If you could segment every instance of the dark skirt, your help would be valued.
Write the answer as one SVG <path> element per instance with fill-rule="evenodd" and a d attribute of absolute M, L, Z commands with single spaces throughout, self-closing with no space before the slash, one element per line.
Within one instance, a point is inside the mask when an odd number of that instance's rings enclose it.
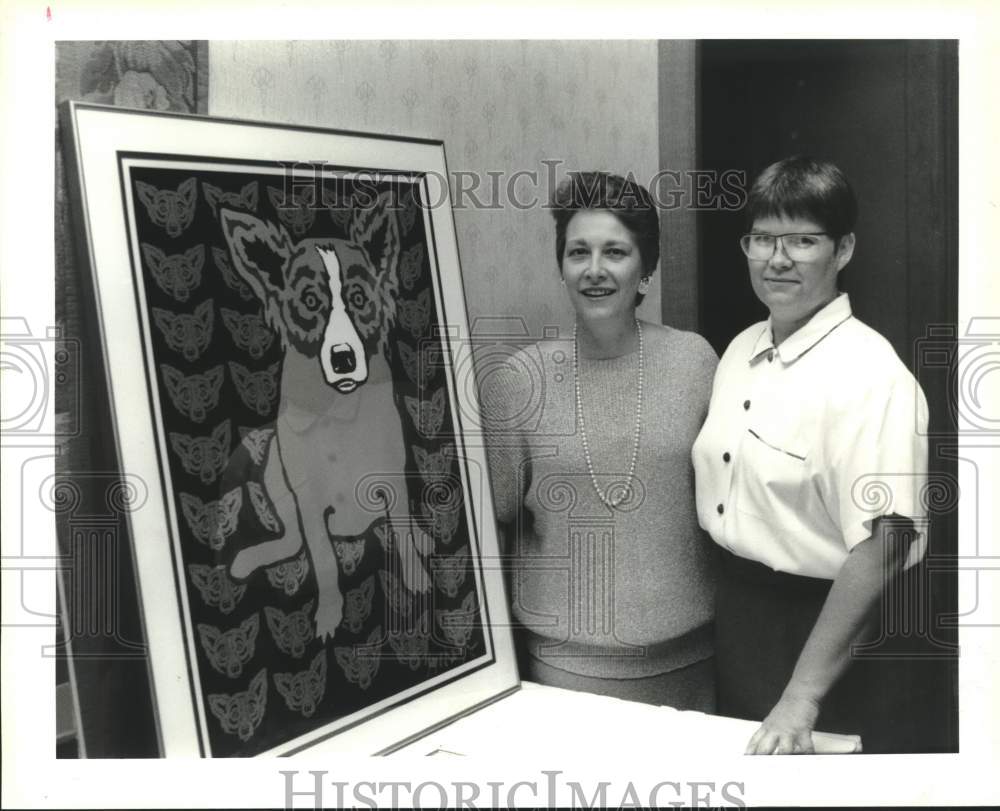
<path fill-rule="evenodd" d="M 720 715 L 763 721 L 782 695 L 832 585 L 832 581 L 776 572 L 768 567 L 723 551 L 716 605 L 717 708 Z M 906 712 L 895 685 L 899 683 L 899 661 L 863 655 L 852 657 L 852 663 L 823 700 L 816 730 L 861 735 L 864 752 L 904 752 L 912 745 Z M 878 634 L 874 613 L 866 639 Z"/>

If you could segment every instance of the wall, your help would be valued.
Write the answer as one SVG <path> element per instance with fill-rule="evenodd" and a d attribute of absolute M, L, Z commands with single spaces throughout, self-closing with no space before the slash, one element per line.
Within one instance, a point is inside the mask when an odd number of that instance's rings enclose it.
<path fill-rule="evenodd" d="M 209 114 L 443 139 L 450 173 L 473 172 L 486 182 L 486 171 L 503 171 L 505 180 L 518 170 L 538 171 L 539 181 L 534 196 L 546 201 L 551 189 L 544 160 L 558 160 L 557 181 L 570 169 L 606 169 L 650 180 L 658 169 L 657 82 L 657 44 L 652 41 L 493 41 L 310 41 L 302 42 L 211 42 Z M 530 335 L 540 335 L 543 325 L 571 329 L 572 313 L 559 283 L 554 254 L 554 231 L 550 214 L 534 206 L 523 211 L 506 203 L 500 210 L 457 209 L 455 218 L 470 320 L 485 316 L 523 317 Z M 650 320 L 660 321 L 659 273 L 639 314 Z M 521 200 L 533 190 L 531 182 L 519 181 L 516 187 Z"/>

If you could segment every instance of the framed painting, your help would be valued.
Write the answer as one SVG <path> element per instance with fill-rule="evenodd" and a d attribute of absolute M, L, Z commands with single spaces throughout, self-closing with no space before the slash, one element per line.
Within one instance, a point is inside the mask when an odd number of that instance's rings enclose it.
<path fill-rule="evenodd" d="M 372 754 L 389 751 L 519 686 L 500 567 L 491 499 L 483 444 L 465 441 L 479 420 L 475 386 L 457 378 L 454 364 L 467 323 L 442 142 L 73 104 L 66 105 L 67 155 L 83 254 L 89 261 L 121 472 L 148 492 L 130 511 L 130 527 L 162 754 L 215 757 L 293 754 L 307 749 Z"/>

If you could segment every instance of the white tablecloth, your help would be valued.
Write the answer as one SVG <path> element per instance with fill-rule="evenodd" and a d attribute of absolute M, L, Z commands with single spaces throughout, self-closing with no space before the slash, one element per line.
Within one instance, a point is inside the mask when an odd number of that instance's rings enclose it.
<path fill-rule="evenodd" d="M 515 751 L 520 756 L 545 755 L 558 750 L 563 757 L 592 755 L 595 740 L 613 741 L 619 756 L 634 752 L 649 751 L 651 741 L 662 747 L 674 746 L 687 755 L 741 755 L 758 724 L 754 722 L 674 709 L 523 682 L 521 689 L 399 750 L 396 754 L 415 755 L 502 757 Z M 816 732 L 813 741 L 818 753 L 848 753 L 860 751 L 860 737 Z"/>

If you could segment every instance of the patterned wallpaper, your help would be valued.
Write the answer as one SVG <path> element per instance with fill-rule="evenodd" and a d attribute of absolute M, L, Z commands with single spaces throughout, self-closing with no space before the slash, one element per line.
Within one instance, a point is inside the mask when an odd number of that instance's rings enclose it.
<path fill-rule="evenodd" d="M 560 161 L 555 171 L 557 181 L 570 169 L 607 169 L 648 181 L 658 170 L 657 82 L 657 45 L 654 41 L 343 41 L 211 42 L 209 114 L 443 139 L 450 172 L 474 172 L 486 186 L 488 172 L 501 172 L 503 189 L 515 171 L 538 171 L 538 185 L 523 177 L 515 185 L 518 198 L 547 199 L 551 190 L 550 171 L 542 161 Z M 554 254 L 554 229 L 549 213 L 535 206 L 522 210 L 505 201 L 500 209 L 457 208 L 455 215 L 470 320 L 490 316 L 523 318 L 531 335 L 539 335 L 543 326 L 572 327 L 572 312 L 559 283 Z M 660 321 L 659 273 L 640 314 L 647 319 Z M 488 201 L 485 189 L 477 195 Z"/>

